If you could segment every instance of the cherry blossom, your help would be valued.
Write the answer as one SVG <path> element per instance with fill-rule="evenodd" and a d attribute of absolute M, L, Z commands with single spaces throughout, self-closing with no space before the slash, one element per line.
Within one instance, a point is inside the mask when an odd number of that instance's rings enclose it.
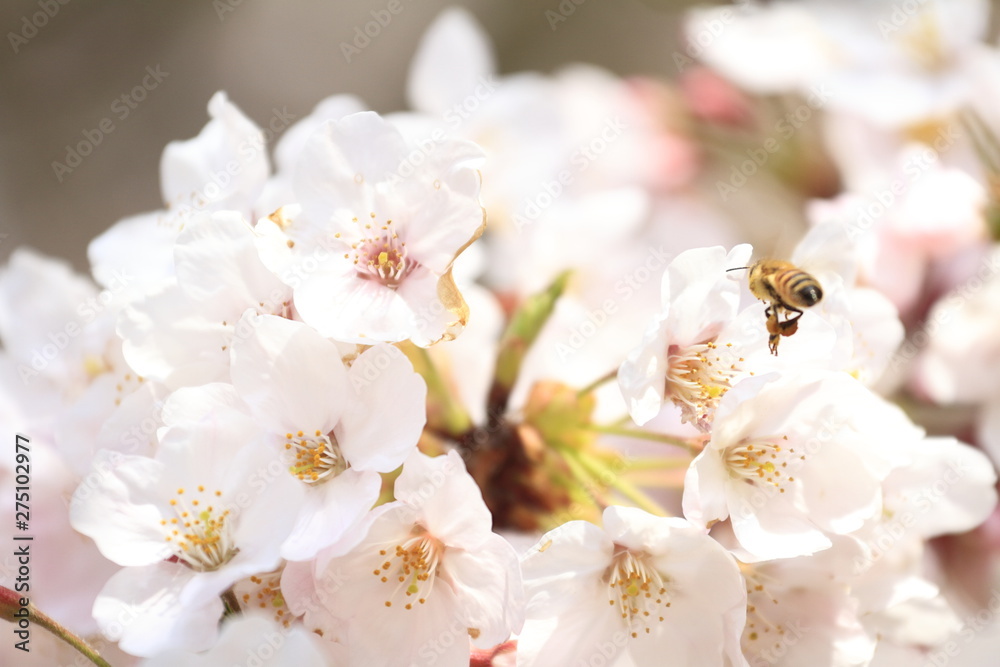
<path fill-rule="evenodd" d="M 745 379 L 728 391 L 720 403 L 709 443 L 688 469 L 684 491 L 684 513 L 691 521 L 706 525 L 728 517 L 747 561 L 807 555 L 830 547 L 828 534 L 850 534 L 882 511 L 882 483 L 894 466 L 903 461 L 897 443 L 918 440 L 921 434 L 896 407 L 884 402 L 846 374 L 817 371 L 800 373 L 772 374 Z M 773 409 L 779 405 L 791 405 L 790 409 Z"/>
<path fill-rule="evenodd" d="M 409 339 L 423 346 L 458 335 L 467 320 L 468 309 L 450 274 L 453 260 L 484 231 L 485 214 L 478 200 L 480 150 L 469 142 L 444 141 L 425 155 L 420 147 L 408 143 L 397 129 L 373 112 L 363 112 L 325 123 L 308 141 L 297 166 L 294 189 L 302 214 L 293 218 L 280 216 L 264 221 L 260 231 L 266 242 L 261 254 L 267 264 L 293 288 L 296 307 L 303 320 L 326 336 L 347 342 L 366 343 Z"/>
<path fill-rule="evenodd" d="M 293 611 L 307 604 L 311 594 L 319 594 L 319 603 L 333 616 L 349 623 L 346 641 L 351 663 L 390 666 L 417 660 L 419 664 L 468 665 L 471 644 L 490 648 L 520 629 L 523 612 L 523 595 L 516 553 L 506 540 L 490 531 L 490 517 L 479 491 L 456 452 L 433 458 L 415 452 L 407 460 L 395 485 L 395 501 L 377 508 L 366 536 L 350 553 L 336 558 L 319 557 L 313 575 L 316 584 L 295 590 L 282 583 Z M 339 585 L 333 588 L 323 585 L 324 579 L 334 579 Z M 372 627 L 385 628 L 384 632 L 371 632 Z"/>
<path fill-rule="evenodd" d="M 156 458 L 101 452 L 95 458 L 94 471 L 89 483 L 78 488 L 69 507 L 72 527 L 93 539 L 104 556 L 125 567 L 105 584 L 93 610 L 102 631 L 128 652 L 147 657 L 172 646 L 194 651 L 207 649 L 216 641 L 216 622 L 224 610 L 219 594 L 245 576 L 274 569 L 279 564 L 281 543 L 289 534 L 304 491 L 290 475 L 273 473 L 278 462 L 274 451 L 256 439 L 256 429 L 241 418 L 237 407 L 231 404 L 221 407 L 201 402 L 203 392 L 185 388 L 174 393 L 164 408 L 165 427 L 160 433 Z M 224 396 L 225 385 L 209 385 L 209 390 Z"/>
<path fill-rule="evenodd" d="M 681 254 L 670 263 L 662 278 L 662 310 L 656 321 L 646 334 L 642 344 L 629 355 L 619 371 L 619 381 L 633 420 L 642 425 L 658 413 L 663 402 L 668 398 L 681 409 L 684 419 L 706 429 L 719 400 L 730 388 L 739 355 L 729 355 L 725 349 L 728 339 L 722 332 L 736 318 L 739 301 L 739 285 L 727 273 L 728 269 L 746 266 L 751 250 L 748 245 L 738 246 L 728 253 L 721 247 L 693 250 Z M 716 350 L 726 353 L 727 359 L 721 360 Z"/>
<path fill-rule="evenodd" d="M 601 664 L 657 665 L 668 655 L 672 664 L 747 665 L 738 645 L 746 614 L 746 592 L 735 561 L 718 543 L 683 519 L 654 517 L 636 508 L 610 507 L 604 511 L 604 529 L 583 521 L 571 521 L 547 533 L 522 559 L 528 603 L 525 626 L 518 640 L 517 665 L 590 664 L 598 655 L 603 657 Z"/>

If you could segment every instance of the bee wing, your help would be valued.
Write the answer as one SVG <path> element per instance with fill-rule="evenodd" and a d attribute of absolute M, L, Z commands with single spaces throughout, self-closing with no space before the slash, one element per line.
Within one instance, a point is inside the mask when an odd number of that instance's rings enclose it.
<path fill-rule="evenodd" d="M 853 285 L 856 280 L 858 262 L 857 257 L 856 245 L 850 236 L 846 227 L 836 220 L 818 224 L 812 227 L 798 244 L 792 256 L 792 262 L 803 270 L 813 274 L 822 284 L 828 283 L 835 275 L 847 285 Z"/>

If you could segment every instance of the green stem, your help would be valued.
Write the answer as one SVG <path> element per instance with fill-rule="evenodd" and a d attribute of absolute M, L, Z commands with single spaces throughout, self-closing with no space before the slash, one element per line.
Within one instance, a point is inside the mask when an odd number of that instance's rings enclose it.
<path fill-rule="evenodd" d="M 613 370 L 597 379 L 577 392 L 578 397 L 582 397 L 594 391 L 605 383 L 616 378 L 617 374 L 617 370 Z"/>
<path fill-rule="evenodd" d="M 666 511 L 655 501 L 639 489 L 625 480 L 619 475 L 612 474 L 607 485 L 615 489 L 642 509 L 657 516 L 667 516 Z M 600 462 L 595 460 L 586 453 L 576 450 L 569 455 L 576 457 L 581 465 L 600 479 L 603 473 L 609 472 Z"/>
<path fill-rule="evenodd" d="M 111 667 L 109 663 L 100 656 L 98 652 L 85 641 L 65 628 L 32 605 L 28 605 L 31 620 L 67 643 L 74 648 L 94 664 L 100 667 Z"/>
<path fill-rule="evenodd" d="M 657 442 L 681 447 L 687 450 L 693 454 L 697 454 L 696 448 L 688 441 L 682 438 L 665 434 L 651 432 L 633 428 L 622 427 L 611 425 L 599 425 L 594 424 L 587 426 L 588 430 L 609 435 L 614 435 Z"/>
<path fill-rule="evenodd" d="M 428 388 L 428 393 L 439 401 L 442 408 L 442 417 L 445 427 L 450 434 L 457 435 L 463 433 L 473 426 L 471 420 L 464 410 L 454 399 L 444 379 L 438 370 L 426 348 L 415 347 L 418 355 L 419 353 L 424 372 L 424 378 Z"/>
<path fill-rule="evenodd" d="M 972 137 L 973 147 L 981 161 L 986 165 L 987 170 L 995 174 L 998 173 L 998 167 L 997 158 L 1000 153 L 1000 148 L 995 137 L 985 125 L 974 111 L 968 109 L 959 113 L 959 122 Z"/>
<path fill-rule="evenodd" d="M 597 489 L 605 485 L 599 479 L 594 477 L 588 469 L 576 458 L 577 450 L 561 449 L 560 452 L 567 465 L 570 469 L 573 475 L 581 484 L 584 489 Z"/>

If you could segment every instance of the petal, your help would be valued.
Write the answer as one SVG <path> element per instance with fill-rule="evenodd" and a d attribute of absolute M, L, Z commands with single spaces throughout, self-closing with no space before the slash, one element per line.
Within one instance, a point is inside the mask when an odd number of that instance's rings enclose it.
<path fill-rule="evenodd" d="M 354 361 L 348 373 L 354 396 L 345 407 L 341 420 L 334 431 L 345 456 L 353 467 L 380 472 L 390 472 L 400 466 L 415 448 L 426 422 L 426 386 L 421 376 L 414 371 L 411 363 L 398 348 L 388 345 L 378 345 L 367 350 Z"/>
<path fill-rule="evenodd" d="M 359 527 L 366 513 L 377 502 L 381 488 L 381 477 L 373 471 L 360 471 L 350 468 L 336 477 L 314 488 L 309 489 L 292 532 L 281 546 L 281 557 L 293 561 L 306 561 L 315 557 L 318 552 L 346 538 L 346 542 L 338 545 L 338 552 L 329 555 L 338 555 L 352 548 L 364 535 Z"/>
<path fill-rule="evenodd" d="M 482 648 L 489 648 L 506 640 L 511 634 L 520 631 L 524 618 L 524 594 L 517 554 L 505 539 L 494 534 L 474 550 L 449 550 L 445 556 L 446 562 L 444 569 L 464 610 L 463 618 L 473 637 L 473 643 Z"/>
<path fill-rule="evenodd" d="M 160 165 L 162 194 L 168 205 L 176 203 L 191 203 L 201 207 L 226 201 L 249 207 L 269 175 L 270 167 L 263 132 L 229 101 L 225 93 L 220 91 L 211 98 L 207 107 L 211 119 L 197 137 L 184 141 L 174 141 L 165 146 Z M 236 169 L 229 165 L 236 162 Z"/>
<path fill-rule="evenodd" d="M 286 430 L 329 433 L 348 406 L 350 398 L 346 372 L 336 345 L 323 337 L 308 325 L 279 317 L 267 315 L 256 317 L 249 315 L 239 324 L 248 331 L 247 337 L 237 337 L 232 346 L 232 382 L 237 391 L 250 407 L 259 423 L 272 434 L 283 434 Z"/>
<path fill-rule="evenodd" d="M 163 533 L 160 527 L 161 513 L 155 504 L 157 500 L 154 484 L 161 478 L 165 466 L 160 462 L 140 456 L 129 456 L 102 450 L 95 457 L 92 470 L 73 494 L 69 510 L 71 524 L 78 531 L 92 538 L 104 556 L 120 565 L 130 566 L 149 565 L 170 556 L 170 551 L 164 543 Z"/>
<path fill-rule="evenodd" d="M 411 61 L 407 85 L 407 96 L 410 107 L 434 116 L 440 116 L 472 94 L 483 79 L 490 77 L 496 69 L 489 38 L 471 14 L 465 9 L 454 7 L 441 12 L 422 37 L 416 53 Z"/>
<path fill-rule="evenodd" d="M 575 606 L 581 591 L 598 585 L 601 577 L 610 564 L 614 549 L 612 541 L 602 529 L 586 521 L 570 521 L 546 533 L 539 541 L 522 559 L 522 569 L 528 601 L 528 616 L 535 618 L 559 615 Z"/>
<path fill-rule="evenodd" d="M 125 568 L 110 579 L 94 603 L 94 615 L 104 635 L 119 643 L 121 649 L 134 655 L 148 657 L 172 648 L 179 648 L 190 651 L 206 650 L 214 644 L 217 634 L 217 623 L 224 610 L 221 598 L 214 596 L 188 604 L 181 604 L 179 595 L 187 583 L 198 575 L 182 565 L 164 562 L 144 567 Z"/>
<path fill-rule="evenodd" d="M 416 451 L 405 461 L 402 472 L 395 482 L 395 495 L 398 500 L 416 509 L 428 531 L 447 545 L 468 549 L 475 549 L 492 536 L 492 517 L 483 500 L 479 487 L 466 471 L 463 460 L 455 450 L 443 456 L 430 457 Z"/>

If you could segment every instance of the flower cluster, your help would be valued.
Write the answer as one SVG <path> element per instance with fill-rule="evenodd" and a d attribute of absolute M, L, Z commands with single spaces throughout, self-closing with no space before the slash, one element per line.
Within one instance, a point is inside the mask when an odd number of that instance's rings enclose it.
<path fill-rule="evenodd" d="M 220 91 L 208 102 L 210 121 L 196 137 L 167 145 L 161 163 L 163 209 L 120 220 L 89 244 L 92 278 L 23 248 L 0 273 L 0 413 L 35 440 L 38 573 L 32 603 L 119 664 L 442 665 L 909 666 L 985 642 L 962 618 L 991 604 L 1000 578 L 995 461 L 1000 461 L 1000 227 L 1000 121 L 988 99 L 1000 90 L 1000 52 L 976 41 L 986 16 L 981 2 L 827 4 L 819 1 L 693 10 L 686 29 L 706 67 L 678 53 L 679 86 L 577 66 L 550 75 L 497 75 L 486 37 L 465 12 L 449 9 L 427 31 L 409 73 L 410 111 L 379 116 L 354 97 L 333 96 L 287 130 L 269 154 L 261 130 Z M 770 250 L 778 237 L 795 239 L 781 263 Z M 0 487 L 13 493 L 14 468 L 3 462 Z M 0 584 L 13 588 L 15 568 L 3 568 Z"/>

